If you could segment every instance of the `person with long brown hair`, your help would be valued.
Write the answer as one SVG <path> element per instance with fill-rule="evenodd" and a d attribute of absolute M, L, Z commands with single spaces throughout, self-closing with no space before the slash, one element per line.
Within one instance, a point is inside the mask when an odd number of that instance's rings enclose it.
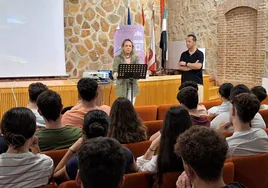
<path fill-rule="evenodd" d="M 169 109 L 166 114 L 164 119 L 163 126 L 161 133 L 151 144 L 147 151 L 143 156 L 137 158 L 137 165 L 140 171 L 148 171 L 152 174 L 157 174 L 157 183 L 160 184 L 162 183 L 162 175 L 167 172 L 183 171 L 183 166 L 182 159 L 174 154 L 174 146 L 179 135 L 183 133 L 191 127 L 192 125 L 191 119 L 188 111 L 184 107 L 180 106 L 174 106 Z M 154 155 L 156 150 L 159 146 L 158 154 Z"/>
<path fill-rule="evenodd" d="M 109 129 L 108 136 L 116 139 L 122 144 L 132 143 L 139 142 L 147 140 L 147 138 L 146 134 L 147 130 L 145 126 L 142 123 L 132 104 L 129 99 L 122 97 L 118 97 L 114 102 L 111 108 L 110 119 L 110 125 Z"/>
<path fill-rule="evenodd" d="M 118 73 L 118 69 L 120 64 L 139 64 L 139 58 L 136 54 L 134 48 L 133 42 L 129 39 L 125 39 L 122 44 L 121 48 L 121 52 L 119 55 L 115 56 L 113 66 L 113 76 L 116 81 L 116 95 L 120 97 L 124 97 L 129 99 L 130 101 L 131 99 L 131 90 L 130 81 L 126 79 L 121 79 L 117 80 Z M 139 89 L 138 85 L 137 80 L 134 79 L 133 86 L 133 105 L 135 102 L 135 98 L 139 93 Z"/>

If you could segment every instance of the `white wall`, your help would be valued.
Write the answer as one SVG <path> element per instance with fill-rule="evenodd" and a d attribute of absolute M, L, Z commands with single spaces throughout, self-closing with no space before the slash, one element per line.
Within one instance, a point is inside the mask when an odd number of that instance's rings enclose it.
<path fill-rule="evenodd" d="M 64 44 L 64 29 L 63 0 L 0 0 L 0 77 L 31 77 L 54 76 L 61 76 L 66 75 Z"/>

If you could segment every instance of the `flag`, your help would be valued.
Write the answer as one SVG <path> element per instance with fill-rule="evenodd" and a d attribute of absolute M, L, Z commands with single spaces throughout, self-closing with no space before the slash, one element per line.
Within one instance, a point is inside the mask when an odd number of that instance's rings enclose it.
<path fill-rule="evenodd" d="M 143 6 L 142 4 L 142 26 L 146 25 L 145 24 L 145 19 Z"/>
<path fill-rule="evenodd" d="M 167 36 L 167 23 L 166 6 L 164 9 L 164 14 L 162 24 L 162 29 L 160 43 L 160 47 L 162 50 L 161 66 L 165 69 L 165 63 L 167 59 L 168 46 L 167 45 L 168 41 Z"/>
<path fill-rule="evenodd" d="M 148 58 L 147 60 L 147 55 L 146 44 L 145 37 L 144 40 L 144 58 L 145 56 L 144 60 L 144 64 L 147 64 Z M 143 28 L 145 24 L 145 18 L 143 6 L 142 4 L 142 24 Z"/>
<path fill-rule="evenodd" d="M 165 0 L 161 0 L 160 5 L 160 16 L 161 22 L 164 16 Z M 162 23 L 163 25 L 163 22 Z"/>
<path fill-rule="evenodd" d="M 155 38 L 154 23 L 154 5 L 153 8 L 151 23 L 151 41 L 149 53 L 148 62 L 148 67 L 151 72 L 156 72 L 156 61 L 155 57 L 156 55 L 155 42 Z"/>
<path fill-rule="evenodd" d="M 127 18 L 127 24 L 130 25 L 131 25 L 131 19 L 130 8 L 128 6 L 128 18 L 127 16 L 128 20 Z"/>

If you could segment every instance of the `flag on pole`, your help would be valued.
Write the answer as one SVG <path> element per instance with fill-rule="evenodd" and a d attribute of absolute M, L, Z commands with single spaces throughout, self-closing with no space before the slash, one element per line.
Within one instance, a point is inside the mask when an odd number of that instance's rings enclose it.
<path fill-rule="evenodd" d="M 142 26 L 146 25 L 145 24 L 145 19 L 143 6 L 142 4 Z"/>
<path fill-rule="evenodd" d="M 130 8 L 128 6 L 128 15 L 127 24 L 130 25 L 131 25 L 131 19 Z"/>
<path fill-rule="evenodd" d="M 164 16 L 165 0 L 161 0 L 160 5 L 160 14 L 161 18 L 160 16 L 161 22 Z M 162 24 L 163 24 L 163 23 L 162 22 Z"/>
<path fill-rule="evenodd" d="M 144 64 L 147 64 L 148 58 L 147 60 L 147 55 L 146 44 L 145 37 L 144 39 Z M 143 28 L 145 24 L 145 18 L 143 6 L 142 4 L 142 24 Z"/>
<path fill-rule="evenodd" d="M 154 6 L 153 4 L 153 9 L 151 23 L 151 41 L 149 54 L 148 61 L 148 67 L 150 71 L 154 73 L 155 71 L 156 73 L 156 60 L 155 58 L 156 54 L 155 43 L 155 39 L 154 22 Z"/>
<path fill-rule="evenodd" d="M 160 43 L 160 47 L 162 50 L 161 66 L 165 69 L 165 63 L 167 59 L 168 46 L 167 45 L 168 41 L 167 36 L 167 23 L 166 6 L 164 9 L 164 15 L 162 23 L 162 29 Z"/>

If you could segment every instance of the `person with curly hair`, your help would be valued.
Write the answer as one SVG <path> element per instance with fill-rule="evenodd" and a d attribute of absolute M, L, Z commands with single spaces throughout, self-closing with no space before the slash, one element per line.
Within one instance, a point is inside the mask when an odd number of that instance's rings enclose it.
<path fill-rule="evenodd" d="M 110 119 L 110 125 L 108 135 L 108 137 L 114 138 L 120 142 L 121 144 L 125 144 L 139 142 L 148 140 L 147 139 L 147 129 L 142 123 L 138 115 L 129 99 L 122 97 L 118 97 L 114 102 L 111 108 Z"/>

